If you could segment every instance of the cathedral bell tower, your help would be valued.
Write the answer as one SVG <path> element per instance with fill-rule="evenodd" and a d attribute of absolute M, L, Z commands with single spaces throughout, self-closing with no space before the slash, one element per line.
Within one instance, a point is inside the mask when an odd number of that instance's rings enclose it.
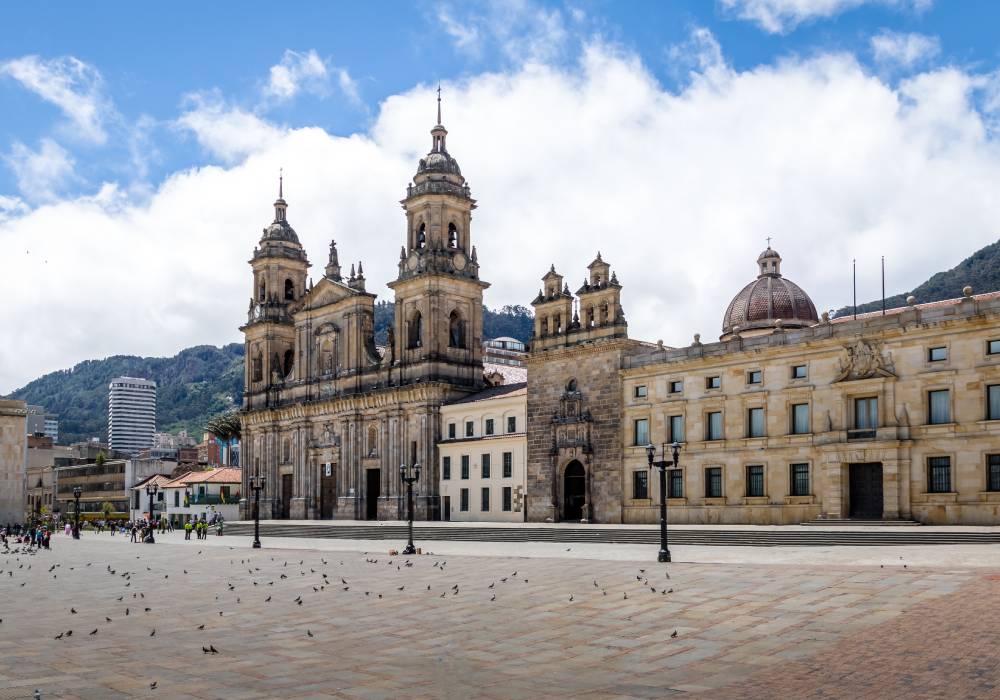
<path fill-rule="evenodd" d="M 457 162 L 447 151 L 447 131 L 441 122 L 441 104 L 439 87 L 437 123 L 431 130 L 432 149 L 419 163 L 417 171 L 401 203 L 406 215 L 407 228 L 406 243 L 400 250 L 399 277 L 388 285 L 395 293 L 394 356 L 402 381 L 442 380 L 477 388 L 482 385 L 482 334 L 483 324 L 482 293 L 490 285 L 480 280 L 476 249 L 471 240 L 471 214 L 476 205 Z"/>
<path fill-rule="evenodd" d="M 253 272 L 253 283 L 246 324 L 239 329 L 245 333 L 245 366 L 244 409 L 264 408 L 268 404 L 268 391 L 280 388 L 293 374 L 295 363 L 295 329 L 290 309 L 306 294 L 306 275 L 310 264 L 294 230 L 287 221 L 287 203 L 283 197 L 283 176 L 279 176 L 279 196 L 274 203 L 275 217 L 273 222 L 263 230 L 263 235 L 249 262 Z"/>

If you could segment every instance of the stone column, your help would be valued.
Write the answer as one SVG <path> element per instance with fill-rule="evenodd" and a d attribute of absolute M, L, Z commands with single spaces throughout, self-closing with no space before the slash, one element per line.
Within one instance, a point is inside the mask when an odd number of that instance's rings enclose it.
<path fill-rule="evenodd" d="M 821 512 L 823 518 L 838 519 L 846 517 L 844 509 L 846 504 L 843 495 L 845 485 L 843 475 L 844 467 L 838 455 L 824 455 L 820 468 L 822 478 L 820 482 Z"/>
<path fill-rule="evenodd" d="M 882 461 L 883 507 L 883 520 L 894 520 L 899 519 L 900 509 L 899 505 L 900 499 L 900 488 L 899 461 L 895 459 L 886 459 Z"/>
<path fill-rule="evenodd" d="M 293 467 L 293 493 L 290 502 L 289 515 L 290 519 L 302 520 L 307 518 L 307 501 L 306 497 L 308 487 L 306 469 L 306 460 L 304 434 L 304 430 L 301 424 L 296 424 L 292 431 Z"/>

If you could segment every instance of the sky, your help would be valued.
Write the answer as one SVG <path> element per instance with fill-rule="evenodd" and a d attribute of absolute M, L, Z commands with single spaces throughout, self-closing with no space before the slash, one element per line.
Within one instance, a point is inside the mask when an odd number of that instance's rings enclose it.
<path fill-rule="evenodd" d="M 851 302 L 851 259 L 857 259 L 859 301 L 879 297 L 879 257 L 885 256 L 888 293 L 904 292 L 1000 237 L 1000 57 L 995 37 L 1000 3 L 980 0 L 677 0 L 669 2 L 498 0 L 491 2 L 18 3 L 5 7 L 6 32 L 0 43 L 0 326 L 0 395 L 45 373 L 116 354 L 171 355 L 190 345 L 237 342 L 252 286 L 248 259 L 272 213 L 281 168 L 289 219 L 305 246 L 318 281 L 331 237 L 337 240 L 342 264 L 363 260 L 369 290 L 389 300 L 405 223 L 399 203 L 422 155 L 429 150 L 439 83 L 449 146 L 479 203 L 472 229 L 490 307 L 531 302 L 550 263 L 576 288 L 598 250 L 618 275 L 631 337 L 678 346 L 717 337 L 728 301 L 756 275 L 756 257 L 770 240 L 783 257 L 783 273 L 808 291 L 820 312 Z"/>

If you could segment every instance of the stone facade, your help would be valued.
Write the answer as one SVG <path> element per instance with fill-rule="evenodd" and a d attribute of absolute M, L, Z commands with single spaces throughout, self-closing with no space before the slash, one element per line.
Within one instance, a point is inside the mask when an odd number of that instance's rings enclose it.
<path fill-rule="evenodd" d="M 785 524 L 820 518 L 914 519 L 929 524 L 997 524 L 1000 520 L 1000 466 L 995 466 L 991 485 L 991 455 L 1000 455 L 1000 342 L 1000 294 L 995 293 L 860 316 L 821 322 L 811 327 L 676 349 L 645 349 L 628 354 L 623 365 L 625 484 L 632 484 L 631 473 L 648 470 L 644 446 L 635 444 L 636 421 L 648 421 L 649 441 L 658 446 L 677 437 L 683 444 L 680 459 L 682 492 L 667 501 L 671 522 Z M 657 472 L 650 474 L 649 498 L 638 499 L 629 491 L 624 502 L 625 522 L 658 521 Z M 713 495 L 706 481 L 712 468 L 721 468 L 722 492 Z M 722 413 L 722 435 L 710 436 L 708 422 L 711 413 Z M 671 435 L 671 419 L 682 426 L 683 436 Z M 872 502 L 873 510 L 863 513 L 862 502 Z M 711 388 L 710 377 L 719 377 L 719 388 Z M 799 490 L 792 484 L 798 468 Z"/>
<path fill-rule="evenodd" d="M 588 270 L 589 274 L 575 298 L 553 265 L 542 279 L 544 285 L 533 303 L 536 315 L 531 350 L 527 358 L 528 378 L 527 414 L 528 426 L 527 520 L 554 522 L 568 520 L 604 523 L 622 522 L 621 451 L 622 393 L 619 372 L 624 353 L 640 344 L 628 339 L 626 323 L 620 301 L 621 286 L 599 254 Z"/>
<path fill-rule="evenodd" d="M 26 455 L 26 423 L 27 411 L 25 402 L 21 401 L 0 399 L 0 524 L 21 522 L 24 512 Z"/>
<path fill-rule="evenodd" d="M 317 284 L 307 281 L 308 258 L 287 218 L 287 204 L 280 189 L 273 223 L 268 226 L 250 262 L 253 272 L 253 292 L 245 325 L 246 365 L 242 444 L 243 495 L 250 495 L 248 478 L 256 473 L 266 477 L 261 510 L 264 517 L 285 518 L 397 519 L 403 517 L 405 492 L 399 478 L 399 464 L 418 461 L 425 467 L 416 486 L 415 514 L 420 519 L 440 518 L 437 443 L 440 437 L 440 408 L 446 402 L 479 391 L 484 385 L 482 350 L 482 292 L 489 285 L 480 280 L 476 249 L 471 240 L 471 217 L 476 204 L 455 159 L 446 150 L 446 130 L 439 122 L 432 130 L 432 149 L 422 160 L 402 202 L 406 217 L 405 244 L 401 247 L 398 278 L 389 284 L 395 294 L 395 318 L 386 347 L 377 347 L 374 340 L 374 295 L 366 291 L 362 263 L 343 275 L 336 244 L 331 242 L 325 273 Z"/>

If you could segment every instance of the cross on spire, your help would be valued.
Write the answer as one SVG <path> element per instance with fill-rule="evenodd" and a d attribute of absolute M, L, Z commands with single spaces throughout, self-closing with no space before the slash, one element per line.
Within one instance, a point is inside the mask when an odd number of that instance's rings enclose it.
<path fill-rule="evenodd" d="M 283 199 L 283 168 L 279 168 L 279 199 Z"/>
<path fill-rule="evenodd" d="M 441 109 L 441 87 L 440 82 L 437 89 L 437 124 L 442 124 Z"/>
<path fill-rule="evenodd" d="M 772 247 L 770 245 L 772 238 L 773 237 L 769 236 L 767 238 L 766 236 L 767 246 L 768 248 Z"/>

